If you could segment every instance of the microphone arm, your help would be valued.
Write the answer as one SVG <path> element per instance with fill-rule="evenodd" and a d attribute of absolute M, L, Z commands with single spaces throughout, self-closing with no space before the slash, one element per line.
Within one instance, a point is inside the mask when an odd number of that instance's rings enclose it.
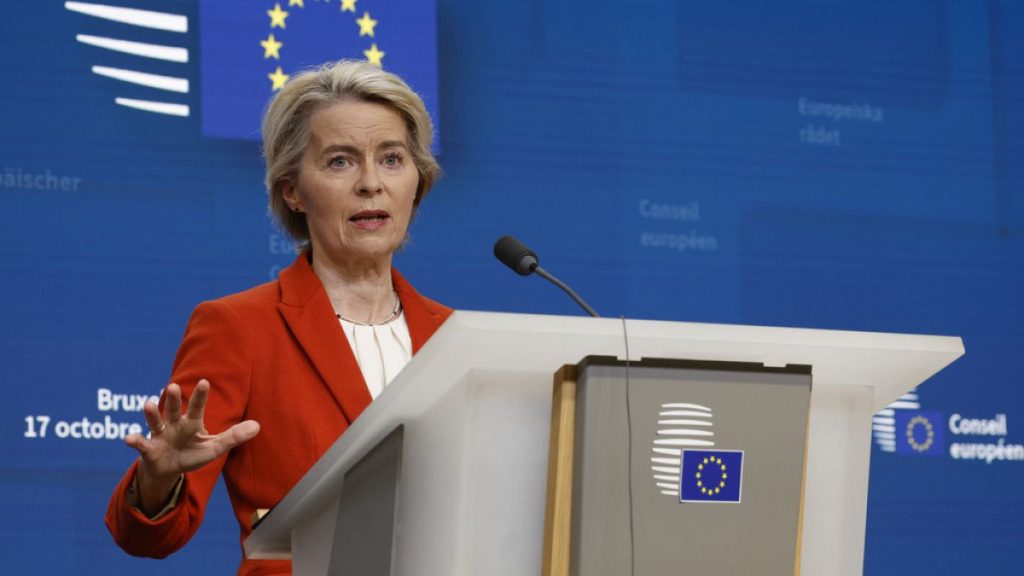
<path fill-rule="evenodd" d="M 565 283 L 549 273 L 538 264 L 533 270 L 537 274 L 549 281 L 569 295 L 578 305 L 592 317 L 599 317 L 596 311 L 591 307 Z"/>

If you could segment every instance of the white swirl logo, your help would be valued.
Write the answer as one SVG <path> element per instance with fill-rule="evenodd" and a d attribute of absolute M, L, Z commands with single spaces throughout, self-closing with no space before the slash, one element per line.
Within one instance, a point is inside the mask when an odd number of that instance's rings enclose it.
<path fill-rule="evenodd" d="M 92 73 L 125 83 L 157 90 L 152 99 L 138 99 L 116 96 L 115 104 L 154 113 L 187 118 L 190 114 L 189 105 L 167 100 L 167 94 L 188 94 L 190 89 L 188 78 L 184 77 L 189 59 L 189 49 L 179 46 L 139 42 L 122 38 L 77 34 L 76 40 L 84 44 L 111 51 L 143 58 L 139 63 L 143 70 L 136 70 L 98 65 L 91 66 Z M 182 42 L 189 29 L 188 19 L 185 15 L 92 3 L 67 1 L 64 5 L 67 10 L 100 19 L 125 25 L 124 34 L 131 35 L 133 31 L 141 28 L 170 33 L 167 39 L 173 43 Z M 144 71 L 154 60 L 183 65 L 179 69 L 182 76 L 172 76 Z"/>
<path fill-rule="evenodd" d="M 661 493 L 678 498 L 680 483 L 682 449 L 687 448 L 714 448 L 713 415 L 711 407 L 690 403 L 667 403 L 661 405 L 658 415 L 658 429 L 653 443 L 652 470 L 654 482 Z"/>

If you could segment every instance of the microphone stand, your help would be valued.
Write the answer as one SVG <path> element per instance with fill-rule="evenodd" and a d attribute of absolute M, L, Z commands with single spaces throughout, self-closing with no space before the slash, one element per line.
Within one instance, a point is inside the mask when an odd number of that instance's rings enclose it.
<path fill-rule="evenodd" d="M 582 308 L 592 317 L 600 317 L 586 302 L 564 283 L 538 265 L 533 267 L 533 271 L 558 287 L 567 294 Z"/>

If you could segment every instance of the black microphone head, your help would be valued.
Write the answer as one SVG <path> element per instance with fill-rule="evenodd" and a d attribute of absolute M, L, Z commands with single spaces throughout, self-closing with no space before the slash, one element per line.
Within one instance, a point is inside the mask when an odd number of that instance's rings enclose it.
<path fill-rule="evenodd" d="M 494 254 L 496 258 L 520 275 L 526 276 L 532 273 L 539 264 L 538 258 L 536 254 L 517 239 L 511 236 L 504 236 L 496 241 L 494 248 Z"/>

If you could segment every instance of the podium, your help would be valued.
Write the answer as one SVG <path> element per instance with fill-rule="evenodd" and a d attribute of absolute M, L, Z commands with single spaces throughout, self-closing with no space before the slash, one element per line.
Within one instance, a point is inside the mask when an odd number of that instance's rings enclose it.
<path fill-rule="evenodd" d="M 647 359 L 684 363 L 682 368 L 739 366 L 741 370 L 809 374 L 809 407 L 799 482 L 791 573 L 841 575 L 862 574 L 872 415 L 961 356 L 964 350 L 961 338 L 768 327 L 488 313 L 457 311 L 396 378 L 253 531 L 243 545 L 248 558 L 292 558 L 294 574 L 331 574 L 340 566 L 362 565 L 361 574 L 526 576 L 550 572 L 552 549 L 569 550 L 565 542 L 545 543 L 545 517 L 549 504 L 549 447 L 552 443 L 554 374 L 589 357 L 606 357 L 605 364 L 632 366 L 636 375 Z M 637 470 L 650 471 L 650 452 L 637 450 L 630 456 Z M 721 546 L 733 546 L 729 534 L 721 534 Z M 663 506 L 686 506 L 667 496 Z M 630 530 L 645 519 L 631 516 Z M 345 544 L 353 536 L 359 547 Z M 671 573 L 686 574 L 685 565 Z"/>

